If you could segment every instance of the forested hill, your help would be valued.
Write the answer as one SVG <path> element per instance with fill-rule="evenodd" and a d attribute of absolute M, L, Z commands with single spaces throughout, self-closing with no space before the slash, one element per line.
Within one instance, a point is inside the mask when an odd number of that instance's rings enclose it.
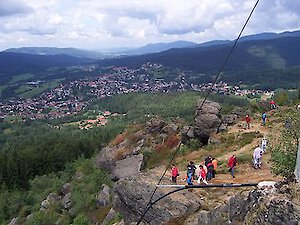
<path fill-rule="evenodd" d="M 104 56 L 99 52 L 86 50 L 74 48 L 66 48 L 46 47 L 23 47 L 21 48 L 13 48 L 7 49 L 3 52 L 23 53 L 24 54 L 46 55 L 66 55 L 83 58 L 98 59 Z"/>
<path fill-rule="evenodd" d="M 252 40 L 239 42 L 230 60 L 230 62 L 225 69 L 226 72 L 232 71 L 236 72 L 241 71 L 254 71 L 280 69 L 284 69 L 292 67 L 300 66 L 300 53 L 298 49 L 300 49 L 300 37 L 296 36 L 294 37 L 285 37 L 267 40 Z M 177 49 L 172 49 L 160 53 L 129 57 L 117 59 L 111 59 L 99 61 L 99 65 L 106 66 L 114 65 L 117 66 L 138 66 L 148 61 L 162 64 L 166 66 L 179 68 L 183 70 L 190 70 L 201 73 L 216 73 L 220 66 L 223 62 L 232 44 L 230 43 L 224 43 L 226 44 L 204 47 L 187 48 Z"/>
<path fill-rule="evenodd" d="M 65 55 L 40 55 L 26 54 L 6 52 L 0 52 L 0 82 L 4 82 L 9 80 L 12 76 L 18 74 L 34 72 L 38 72 L 46 69 L 52 67 L 62 67 L 81 64 L 84 63 L 91 62 L 91 59 L 82 58 Z"/>

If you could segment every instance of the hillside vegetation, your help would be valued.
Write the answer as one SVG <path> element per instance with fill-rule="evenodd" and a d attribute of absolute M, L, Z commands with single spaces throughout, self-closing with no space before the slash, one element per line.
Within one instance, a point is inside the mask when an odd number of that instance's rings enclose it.
<path fill-rule="evenodd" d="M 180 117 L 182 125 L 188 124 L 192 121 L 196 103 L 202 95 L 192 92 L 164 94 L 133 94 L 117 96 L 100 101 L 92 108 L 97 109 L 108 109 L 114 112 L 124 113 L 127 115 L 113 120 L 105 127 L 86 130 L 80 130 L 75 126 L 65 126 L 65 121 L 52 121 L 49 125 L 48 122 L 5 123 L 1 124 L 0 143 L 0 175 L 1 183 L 0 206 L 0 223 L 6 224 L 16 216 L 21 224 L 55 224 L 58 220 L 60 224 L 94 224 L 98 222 L 102 222 L 111 206 L 104 208 L 97 208 L 95 197 L 98 193 L 102 184 L 112 185 L 107 173 L 95 167 L 92 158 L 103 147 L 107 145 L 113 146 L 121 142 L 120 138 L 128 138 L 130 144 L 134 145 L 136 140 L 134 125 L 143 130 L 144 123 L 152 117 L 161 117 L 168 121 L 175 117 Z M 216 156 L 220 161 L 220 165 L 218 179 L 214 182 L 221 182 L 228 181 L 226 162 L 229 154 L 236 153 L 240 164 L 237 173 L 238 181 L 256 181 L 274 176 L 270 173 L 271 157 L 271 148 L 266 155 L 264 167 L 261 174 L 251 168 L 251 155 L 254 145 L 262 136 L 266 135 L 271 139 L 277 140 L 278 135 L 283 126 L 285 111 L 279 110 L 272 115 L 266 127 L 260 127 L 260 110 L 246 100 L 223 96 L 211 95 L 212 99 L 221 102 L 225 113 L 230 112 L 233 106 L 240 106 L 245 110 L 250 109 L 253 114 L 253 127 L 249 130 L 244 130 L 242 120 L 227 132 L 218 134 L 221 141 L 220 145 L 211 144 L 202 148 L 195 142 L 191 142 L 182 147 L 178 156 L 175 161 L 180 167 L 182 179 L 186 164 L 190 160 L 201 159 L 208 154 Z M 46 199 L 49 193 L 60 193 L 62 186 L 69 182 L 72 186 L 71 202 L 73 210 L 71 214 L 61 210 L 59 206 L 54 204 L 46 213 L 39 211 L 42 201 Z M 163 168 L 155 166 L 166 164 L 174 147 L 179 139 L 174 138 L 158 144 L 152 154 L 148 154 L 147 158 L 148 162 L 147 169 L 154 168 L 154 174 L 160 175 Z M 216 199 L 209 207 L 224 200 L 225 192 L 216 193 Z M 209 196 L 211 192 L 207 191 L 204 196 Z M 26 219 L 27 215 L 31 215 L 30 219 Z M 289 103 L 288 97 L 284 102 Z M 279 143 L 274 141 L 271 145 Z M 249 177 L 244 177 L 250 173 Z"/>

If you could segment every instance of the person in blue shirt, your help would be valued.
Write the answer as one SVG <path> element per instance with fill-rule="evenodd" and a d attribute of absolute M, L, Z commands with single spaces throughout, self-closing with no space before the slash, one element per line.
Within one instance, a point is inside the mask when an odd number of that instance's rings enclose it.
<path fill-rule="evenodd" d="M 193 185 L 193 181 L 195 173 L 196 168 L 193 161 L 189 161 L 191 162 L 187 165 L 187 184 L 189 185 Z"/>
<path fill-rule="evenodd" d="M 262 125 L 265 125 L 266 123 L 267 116 L 266 112 L 263 112 L 262 117 Z"/>

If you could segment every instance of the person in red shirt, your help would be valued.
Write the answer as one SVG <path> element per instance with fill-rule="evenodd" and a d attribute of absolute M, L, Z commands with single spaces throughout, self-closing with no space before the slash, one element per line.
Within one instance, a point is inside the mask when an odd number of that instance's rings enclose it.
<path fill-rule="evenodd" d="M 200 166 L 199 164 L 199 175 L 198 173 L 199 177 L 197 181 L 199 185 L 201 182 L 201 181 L 206 184 L 208 184 L 206 180 L 206 171 L 201 164 Z"/>
<path fill-rule="evenodd" d="M 247 126 L 248 129 L 250 129 L 250 125 L 251 119 L 249 115 L 246 115 L 245 119 Z"/>
<path fill-rule="evenodd" d="M 275 109 L 276 107 L 275 101 L 273 100 L 270 101 L 270 106 L 271 110 Z"/>
<path fill-rule="evenodd" d="M 171 178 L 172 182 L 176 183 L 177 181 L 177 177 L 179 176 L 179 172 L 177 167 L 173 164 L 172 163 L 171 174 Z"/>
<path fill-rule="evenodd" d="M 232 177 L 235 178 L 234 172 L 235 168 L 235 167 L 237 164 L 237 160 L 235 155 L 232 155 L 229 159 L 228 163 L 229 169 L 228 173 L 229 172 L 230 172 Z"/>

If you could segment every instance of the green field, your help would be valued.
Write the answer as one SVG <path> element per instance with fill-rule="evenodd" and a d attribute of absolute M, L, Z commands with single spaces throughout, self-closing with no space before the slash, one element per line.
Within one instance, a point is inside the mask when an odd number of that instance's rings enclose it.
<path fill-rule="evenodd" d="M 33 78 L 34 76 L 33 74 L 25 73 L 27 74 L 22 74 L 14 76 L 12 78 L 10 81 L 10 83 L 15 83 L 20 81 L 27 80 L 30 78 Z"/>
<path fill-rule="evenodd" d="M 38 87 L 31 87 L 31 90 L 27 85 L 23 85 L 19 87 L 19 88 L 15 90 L 15 93 L 19 96 L 25 98 L 31 98 L 36 96 L 47 90 L 52 89 L 60 85 L 63 79 L 58 79 L 49 82 L 40 84 Z"/>
<path fill-rule="evenodd" d="M 1 96 L 2 92 L 6 87 L 7 89 L 7 85 L 0 85 L 0 98 Z"/>
<path fill-rule="evenodd" d="M 8 116 L 4 118 L 4 122 L 21 122 L 22 121 L 22 117 L 20 116 Z"/>

